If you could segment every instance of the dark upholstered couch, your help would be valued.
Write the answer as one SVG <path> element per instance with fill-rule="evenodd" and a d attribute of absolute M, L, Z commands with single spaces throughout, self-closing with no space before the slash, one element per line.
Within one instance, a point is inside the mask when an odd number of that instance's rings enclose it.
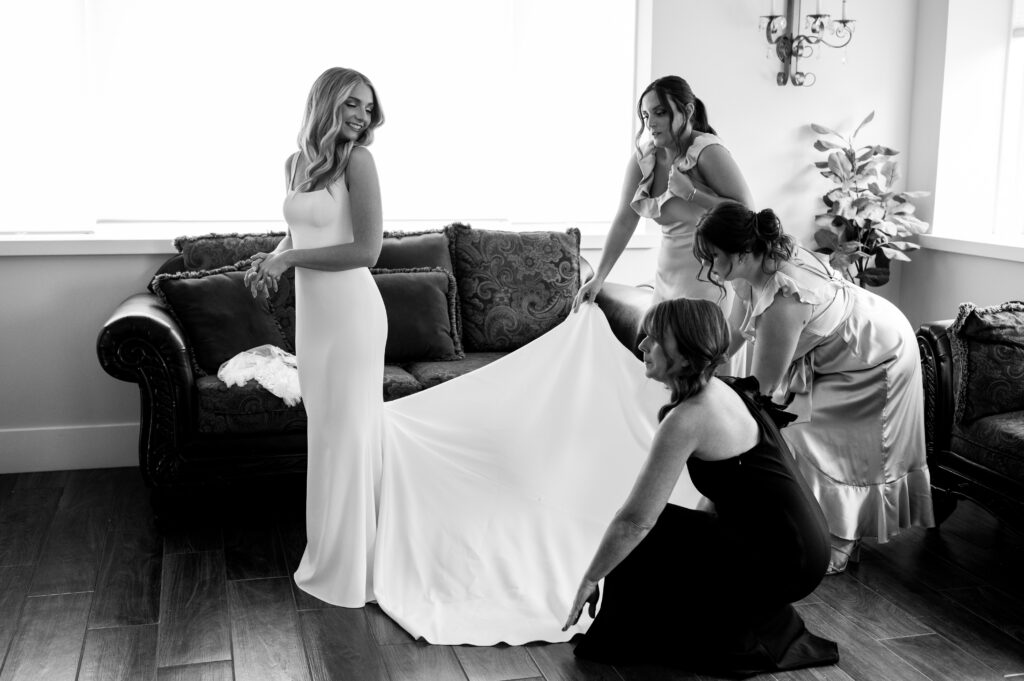
<path fill-rule="evenodd" d="M 922 325 L 917 332 L 925 388 L 928 459 L 938 524 L 954 510 L 959 497 L 970 499 L 1019 530 L 1024 530 L 1024 303 L 1013 302 L 981 309 L 970 303 L 961 304 L 957 319 L 931 322 Z"/>
<path fill-rule="evenodd" d="M 115 378 L 139 384 L 141 402 L 140 470 L 155 496 L 205 486 L 273 479 L 305 471 L 306 419 L 302 405 L 289 406 L 253 381 L 231 388 L 215 376 L 220 363 L 248 347 L 267 342 L 294 351 L 294 275 L 283 277 L 280 290 L 268 299 L 253 300 L 240 281 L 252 253 L 273 248 L 282 235 L 212 235 L 175 241 L 180 251 L 160 268 L 148 291 L 134 294 L 119 305 L 98 335 L 97 350 L 102 367 Z M 461 224 L 414 234 L 389 233 L 373 273 L 385 301 L 390 325 L 382 392 L 386 401 L 420 391 L 485 365 L 554 327 L 570 312 L 572 300 L 590 266 L 579 257 L 579 231 L 521 233 L 474 230 Z M 650 290 L 608 283 L 598 300 L 618 338 L 635 352 L 640 319 L 650 301 Z"/>

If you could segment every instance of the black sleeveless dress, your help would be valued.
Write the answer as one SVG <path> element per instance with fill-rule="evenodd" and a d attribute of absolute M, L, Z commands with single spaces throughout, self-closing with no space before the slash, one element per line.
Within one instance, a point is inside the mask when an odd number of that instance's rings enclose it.
<path fill-rule="evenodd" d="M 714 514 L 668 505 L 641 544 L 605 578 L 601 610 L 574 651 L 580 657 L 613 664 L 660 663 L 698 671 L 739 676 L 837 663 L 837 645 L 808 632 L 792 603 L 811 593 L 823 579 L 830 557 L 829 533 L 822 513 L 799 471 L 775 424 L 791 418 L 759 396 L 755 379 L 743 379 L 730 382 L 760 426 L 761 436 L 757 446 L 738 456 L 717 462 L 690 458 L 687 464 L 694 486 L 715 504 Z"/>

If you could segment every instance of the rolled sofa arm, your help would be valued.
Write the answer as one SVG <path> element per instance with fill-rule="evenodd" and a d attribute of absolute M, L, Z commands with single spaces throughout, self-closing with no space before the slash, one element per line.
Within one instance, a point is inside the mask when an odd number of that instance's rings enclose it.
<path fill-rule="evenodd" d="M 104 325 L 97 340 L 97 353 L 101 367 L 114 378 L 139 384 L 141 400 L 141 419 L 139 452 L 141 473 L 148 486 L 174 476 L 179 459 L 176 454 L 189 426 L 193 409 L 194 376 L 183 331 L 155 295 L 148 293 L 139 293 L 123 301 Z"/>
<path fill-rule="evenodd" d="M 951 434 L 955 404 L 955 376 L 952 353 L 948 332 L 953 320 L 943 320 L 922 324 L 916 332 L 922 370 L 922 377 L 925 400 L 925 427 L 928 459 L 931 460 L 937 453 L 951 450 Z"/>
<path fill-rule="evenodd" d="M 641 323 L 644 315 L 653 302 L 653 290 L 649 288 L 606 282 L 595 299 L 607 318 L 615 335 L 623 345 L 639 358 L 643 356 L 637 346 L 642 339 Z"/>

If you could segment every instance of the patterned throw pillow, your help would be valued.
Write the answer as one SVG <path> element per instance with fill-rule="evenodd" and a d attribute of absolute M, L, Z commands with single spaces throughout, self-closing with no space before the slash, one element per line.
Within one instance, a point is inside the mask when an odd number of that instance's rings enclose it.
<path fill-rule="evenodd" d="M 490 230 L 475 230 L 465 225 L 455 224 L 448 227 L 456 279 L 458 283 L 464 343 L 467 351 L 480 352 L 514 350 L 539 337 L 563 321 L 571 310 L 572 302 L 580 286 L 579 229 L 572 228 L 564 232 L 521 232 Z"/>
<path fill-rule="evenodd" d="M 244 273 L 233 265 L 209 271 L 196 271 L 157 275 L 152 284 L 155 293 L 169 309 L 185 334 L 194 369 L 200 376 L 216 374 L 221 364 L 241 352 L 263 344 L 270 344 L 293 351 L 273 315 L 271 302 L 263 295 L 255 299 L 243 281 Z"/>
<path fill-rule="evenodd" d="M 990 415 L 1024 409 L 1024 301 L 1010 301 L 997 306 L 979 308 L 972 303 L 961 303 L 958 316 L 951 328 L 951 342 L 955 363 L 959 370 L 959 389 L 955 402 L 955 423 L 968 422 Z"/>
<path fill-rule="evenodd" d="M 272 233 L 230 234 L 212 234 L 190 237 L 178 237 L 173 242 L 176 249 L 182 254 L 185 269 L 190 271 L 209 270 L 234 264 L 247 259 L 259 252 L 269 252 L 275 249 L 284 236 L 284 232 L 270 232 Z"/>

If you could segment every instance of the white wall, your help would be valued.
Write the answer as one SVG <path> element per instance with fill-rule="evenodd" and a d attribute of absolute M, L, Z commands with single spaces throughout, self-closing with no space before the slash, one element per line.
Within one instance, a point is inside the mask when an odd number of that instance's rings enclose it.
<path fill-rule="evenodd" d="M 0 310 L 0 473 L 56 469 L 136 465 L 139 409 L 137 386 L 114 379 L 101 370 L 94 347 L 100 328 L 121 300 L 131 293 L 144 290 L 152 273 L 166 255 L 108 255 L 100 256 L 0 256 L 0 291 L 4 291 Z"/>
<path fill-rule="evenodd" d="M 776 86 L 779 64 L 773 49 L 769 52 L 763 31 L 758 30 L 759 16 L 767 13 L 771 0 L 655 0 L 652 76 L 679 75 L 686 79 L 708 108 L 709 119 L 741 167 L 760 207 L 771 207 L 778 213 L 785 229 L 810 246 L 813 242 L 813 216 L 825 209 L 819 199 L 832 185 L 811 166 L 825 156 L 811 147 L 817 137 L 808 125 L 813 122 L 849 133 L 873 109 L 876 117 L 857 138 L 863 144 L 878 143 L 900 150 L 904 168 L 910 137 L 910 114 L 916 26 L 917 0 L 859 0 L 847 4 L 851 18 L 857 19 L 855 36 L 846 50 L 846 64 L 842 63 L 844 49 L 825 48 L 816 56 L 801 62 L 802 70 L 814 72 L 818 79 L 812 87 Z M 839 0 L 823 0 L 822 9 L 839 15 Z"/>

